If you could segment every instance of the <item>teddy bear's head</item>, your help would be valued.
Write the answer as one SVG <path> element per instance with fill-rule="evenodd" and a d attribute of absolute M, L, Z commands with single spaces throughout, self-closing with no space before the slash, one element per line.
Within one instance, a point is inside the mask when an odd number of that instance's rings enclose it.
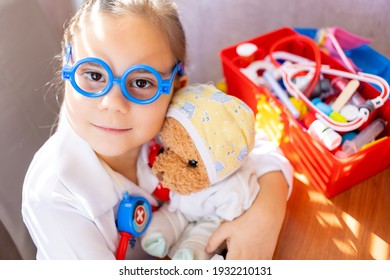
<path fill-rule="evenodd" d="M 175 93 L 167 113 L 167 116 L 160 134 L 165 149 L 157 158 L 152 169 L 163 185 L 174 192 L 185 195 L 202 190 L 228 176 L 238 169 L 245 161 L 254 144 L 255 130 L 254 114 L 248 106 L 239 99 L 221 92 L 213 86 L 201 84 L 184 87 Z"/>

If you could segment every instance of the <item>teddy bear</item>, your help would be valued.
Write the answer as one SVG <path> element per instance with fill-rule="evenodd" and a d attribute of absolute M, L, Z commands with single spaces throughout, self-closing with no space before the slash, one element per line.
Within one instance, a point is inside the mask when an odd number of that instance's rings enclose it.
<path fill-rule="evenodd" d="M 198 84 L 185 87 L 175 92 L 167 112 L 160 136 L 165 150 L 157 156 L 152 168 L 153 174 L 157 177 L 164 187 L 170 189 L 170 200 L 154 212 L 150 225 L 146 231 L 141 237 L 141 246 L 149 254 L 159 258 L 184 259 L 210 259 L 213 255 L 206 253 L 205 248 L 209 238 L 215 229 L 224 221 L 231 221 L 248 209 L 253 202 L 260 188 L 257 181 L 255 166 L 248 155 L 254 146 L 255 132 L 255 121 L 253 112 L 242 100 L 222 92 L 212 85 L 206 84 Z"/>

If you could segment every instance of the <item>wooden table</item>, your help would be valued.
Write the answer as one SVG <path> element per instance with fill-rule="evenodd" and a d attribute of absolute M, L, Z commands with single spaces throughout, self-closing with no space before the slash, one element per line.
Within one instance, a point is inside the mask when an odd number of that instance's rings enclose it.
<path fill-rule="evenodd" d="M 279 241 L 273 259 L 290 260 L 308 260 L 329 259 L 333 260 L 350 259 L 370 260 L 375 259 L 390 259 L 390 167 L 344 192 L 330 199 L 327 198 L 319 192 L 295 179 L 293 192 L 288 202 L 285 220 L 279 237 Z"/>

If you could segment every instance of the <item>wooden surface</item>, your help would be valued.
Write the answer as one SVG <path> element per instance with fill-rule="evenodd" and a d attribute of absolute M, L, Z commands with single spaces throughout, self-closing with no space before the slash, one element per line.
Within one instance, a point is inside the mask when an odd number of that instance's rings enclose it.
<path fill-rule="evenodd" d="M 375 259 L 390 259 L 390 167 L 344 192 L 334 197 L 329 199 L 317 191 L 295 179 L 293 192 L 288 202 L 285 220 L 279 237 L 279 241 L 273 259 L 290 260 L 304 260 L 329 259 L 333 260 L 350 259 L 370 260 Z"/>

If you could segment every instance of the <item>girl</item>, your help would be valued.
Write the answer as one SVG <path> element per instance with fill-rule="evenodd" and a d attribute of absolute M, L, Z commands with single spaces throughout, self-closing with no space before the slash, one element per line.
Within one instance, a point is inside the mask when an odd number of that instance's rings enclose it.
<path fill-rule="evenodd" d="M 65 31 L 63 41 L 63 64 L 62 75 L 65 85 L 65 94 L 57 131 L 36 154 L 26 175 L 23 192 L 22 214 L 37 249 L 37 259 L 114 259 L 120 237 L 116 225 L 117 210 L 124 190 L 133 195 L 144 196 L 154 207 L 160 204 L 156 178 L 151 179 L 148 160 L 149 147 L 161 129 L 170 100 L 175 91 L 186 84 L 187 79 L 183 74 L 183 67 L 186 61 L 186 48 L 185 35 L 174 4 L 168 0 L 91 0 L 86 2 L 74 16 Z M 210 238 L 207 250 L 213 253 L 225 240 L 228 248 L 227 259 L 271 259 L 284 217 L 286 201 L 292 180 L 292 167 L 272 143 L 258 138 L 252 156 L 258 164 L 258 179 L 261 190 L 252 207 L 240 217 L 233 221 L 222 225 Z M 143 259 L 148 257 L 136 243 L 134 250 L 127 250 L 127 259 Z"/>

